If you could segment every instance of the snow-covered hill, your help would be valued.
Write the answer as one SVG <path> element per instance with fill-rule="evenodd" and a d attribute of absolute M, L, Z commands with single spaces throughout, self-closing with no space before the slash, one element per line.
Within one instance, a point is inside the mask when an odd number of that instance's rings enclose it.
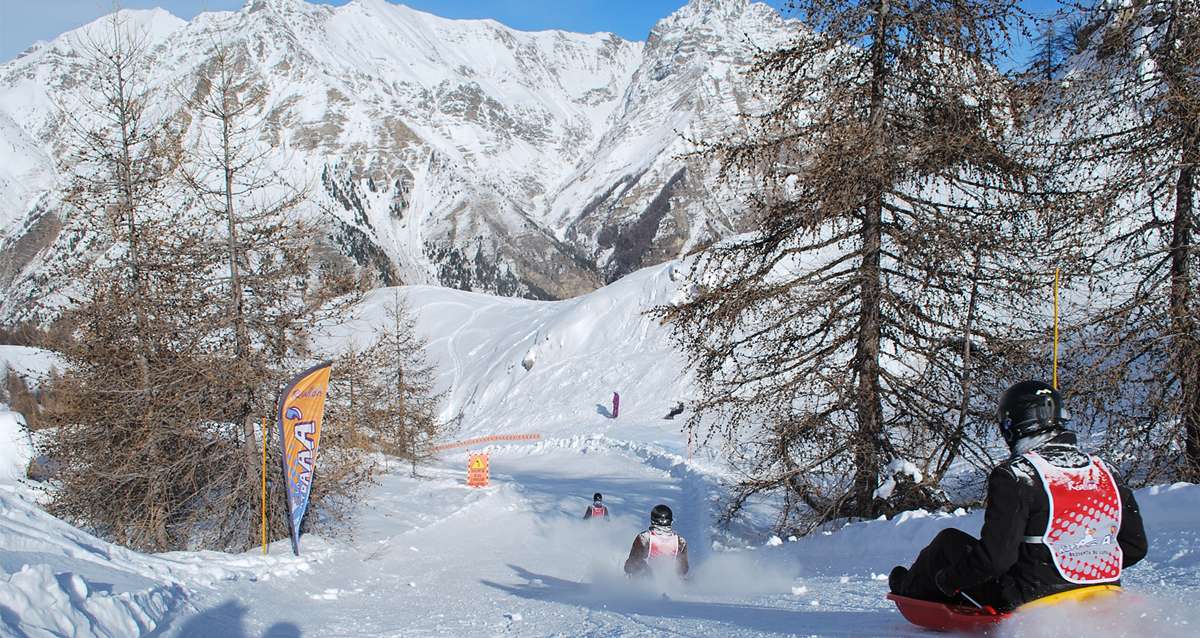
<path fill-rule="evenodd" d="M 338 8 L 297 0 L 249 0 L 241 11 L 204 13 L 187 23 L 161 10 L 123 12 L 122 20 L 152 43 L 151 88 L 162 90 L 164 111 L 173 111 L 218 47 L 231 51 L 268 95 L 259 128 L 259 142 L 272 150 L 268 162 L 294 185 L 313 187 L 308 213 L 318 219 L 338 251 L 391 283 L 430 284 L 534 298 L 570 297 L 736 229 L 740 222 L 720 210 L 721 198 L 707 197 L 711 177 L 683 162 L 681 132 L 708 138 L 735 125 L 733 116 L 748 99 L 742 72 L 756 47 L 772 46 L 799 28 L 765 5 L 743 0 L 694 0 L 657 24 L 644 44 L 611 35 L 516 31 L 490 20 L 447 20 L 381 0 L 356 0 Z M 87 124 L 93 116 L 81 104 L 89 83 L 80 43 L 104 36 L 104 19 L 29 50 L 0 67 L 0 276 L 4 315 L 19 314 L 56 232 L 61 190 L 72 165 L 65 142 L 71 138 L 61 107 Z"/>
<path fill-rule="evenodd" d="M 604 432 L 612 420 L 597 417 L 608 412 L 613 392 L 621 393 L 621 417 L 655 423 L 677 402 L 687 400 L 690 384 L 680 357 L 668 340 L 668 331 L 645 312 L 675 299 L 684 274 L 674 262 L 641 270 L 606 287 L 574 299 L 548 302 L 498 297 L 427 286 L 379 289 L 366 298 L 353 319 L 330 330 L 317 344 L 331 357 L 348 342 L 364 343 L 375 327 L 387 325 L 386 310 L 396 294 L 403 296 L 416 312 L 419 330 L 432 337 L 427 352 L 440 371 L 440 387 L 450 391 L 443 416 L 464 415 L 463 437 L 534 432 L 557 438 Z M 654 440 L 678 431 L 677 422 L 663 421 L 670 428 L 655 427 L 646 435 Z"/>

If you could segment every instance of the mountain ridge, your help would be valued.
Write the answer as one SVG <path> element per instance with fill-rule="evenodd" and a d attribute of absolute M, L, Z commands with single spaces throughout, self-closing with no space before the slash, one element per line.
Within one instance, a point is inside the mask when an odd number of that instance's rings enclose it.
<path fill-rule="evenodd" d="M 194 85 L 216 46 L 233 52 L 267 95 L 257 142 L 273 152 L 268 165 L 297 185 L 312 185 L 313 197 L 305 213 L 318 219 L 333 253 L 376 275 L 382 284 L 429 284 L 529 298 L 568 298 L 741 229 L 739 221 L 711 196 L 712 176 L 687 164 L 685 133 L 707 136 L 723 134 L 751 93 L 742 72 L 757 46 L 768 46 L 790 36 L 798 27 L 767 6 L 744 0 L 694 0 L 657 23 L 645 42 L 628 41 L 610 33 L 580 34 L 560 30 L 518 31 L 493 20 L 450 20 L 379 0 L 358 0 L 335 8 L 296 0 L 251 0 L 238 11 L 203 13 L 186 22 L 160 9 L 121 14 L 147 33 L 152 44 L 152 86 L 180 91 Z M 77 107 L 88 75 L 78 53 L 78 40 L 104 25 L 104 18 L 31 49 L 0 67 L 0 156 L 10 168 L 0 172 L 0 252 L 14 247 L 44 215 L 63 216 L 59 204 L 69 167 L 61 118 L 52 104 Z M 7 294 L 0 315 L 11 320 L 36 292 L 34 282 L 53 258 L 50 244 L 29 260 L 28 237 L 21 258 L 0 260 L 0 288 Z M 185 110 L 177 99 L 167 109 Z"/>

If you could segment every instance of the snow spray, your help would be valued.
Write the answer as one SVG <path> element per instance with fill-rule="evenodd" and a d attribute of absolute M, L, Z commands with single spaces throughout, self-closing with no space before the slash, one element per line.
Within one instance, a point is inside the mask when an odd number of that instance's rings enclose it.
<path fill-rule="evenodd" d="M 1200 610 L 1179 601 L 1168 601 L 1128 591 L 1122 596 L 1099 603 L 1066 603 L 1020 612 L 1000 625 L 999 636 L 1006 638 L 1063 638 L 1067 636 L 1088 636 L 1092 638 L 1143 638 L 1147 636 L 1158 638 L 1188 638 L 1195 636 L 1200 623 Z"/>

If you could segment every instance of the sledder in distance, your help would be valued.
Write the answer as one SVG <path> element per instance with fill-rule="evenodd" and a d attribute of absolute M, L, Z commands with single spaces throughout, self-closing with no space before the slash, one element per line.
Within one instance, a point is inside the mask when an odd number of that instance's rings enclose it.
<path fill-rule="evenodd" d="M 643 578 L 659 572 L 666 573 L 671 569 L 681 579 L 686 579 L 689 569 L 686 540 L 672 529 L 673 513 L 666 504 L 657 504 L 650 513 L 650 527 L 636 536 L 624 566 L 625 574 L 631 578 Z"/>
<path fill-rule="evenodd" d="M 896 566 L 889 576 L 890 595 L 905 618 L 916 625 L 940 631 L 985 631 L 1014 613 L 1075 600 L 1104 607 L 1120 589 L 1121 571 L 1146 557 L 1148 543 L 1136 499 L 1102 460 L 1079 449 L 1075 434 L 1066 429 L 1068 418 L 1058 391 L 1041 381 L 1023 381 L 1007 389 L 999 399 L 998 418 L 1001 434 L 1013 454 L 989 475 L 984 523 L 979 540 L 953 527 L 940 532 L 909 567 Z"/>
<path fill-rule="evenodd" d="M 595 520 L 610 520 L 610 515 L 609 510 L 603 502 L 603 495 L 598 492 L 593 495 L 593 503 L 588 507 L 583 516 L 584 520 L 594 519 Z"/>

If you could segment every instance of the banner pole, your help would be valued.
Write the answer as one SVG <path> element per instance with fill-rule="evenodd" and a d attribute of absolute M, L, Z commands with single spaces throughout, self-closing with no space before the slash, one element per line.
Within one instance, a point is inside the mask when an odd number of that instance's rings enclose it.
<path fill-rule="evenodd" d="M 261 532 L 262 554 L 267 555 L 267 539 L 268 535 L 267 526 L 267 484 L 266 480 L 267 464 L 267 420 L 264 416 L 262 420 L 260 435 L 262 442 L 261 499 L 260 505 L 261 519 Z"/>
<path fill-rule="evenodd" d="M 1052 386 L 1056 391 L 1058 388 L 1058 375 L 1057 371 L 1058 365 L 1059 331 L 1059 292 L 1060 268 L 1056 267 L 1053 291 L 1053 352 L 1052 375 Z"/>

